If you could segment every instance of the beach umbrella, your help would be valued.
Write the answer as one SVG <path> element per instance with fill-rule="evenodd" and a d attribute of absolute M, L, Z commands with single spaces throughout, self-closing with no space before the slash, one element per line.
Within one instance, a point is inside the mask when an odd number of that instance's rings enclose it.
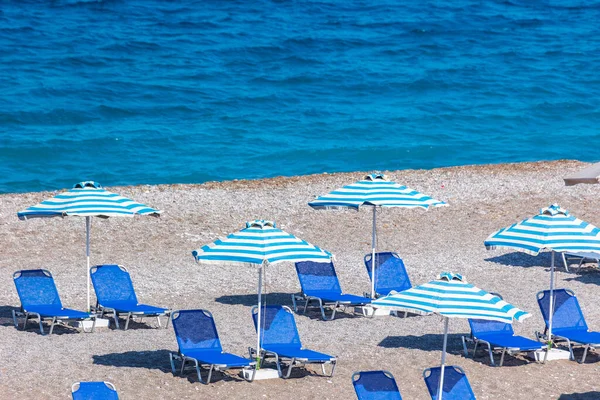
<path fill-rule="evenodd" d="M 245 223 L 245 228 L 191 252 L 198 263 L 244 265 L 258 268 L 258 275 L 257 359 L 260 358 L 261 341 L 260 334 L 262 308 L 262 280 L 263 270 L 267 265 L 285 262 L 316 261 L 328 261 L 332 258 L 330 253 L 278 228 L 274 221 L 256 220 Z"/>
<path fill-rule="evenodd" d="M 554 295 L 554 280 L 555 252 L 559 252 L 596 254 L 600 258 L 600 229 L 575 217 L 556 203 L 546 208 L 541 209 L 537 215 L 502 229 L 490 235 L 484 243 L 488 250 L 500 247 L 518 250 L 533 255 L 537 255 L 544 250 L 551 250 L 550 304 L 549 313 L 548 346 L 551 344 Z"/>
<path fill-rule="evenodd" d="M 106 190 L 98 183 L 91 181 L 84 181 L 74 185 L 73 188 L 39 204 L 17 213 L 19 219 L 24 220 L 35 218 L 62 217 L 73 216 L 85 217 L 86 223 L 87 291 L 87 310 L 90 311 L 90 247 L 91 217 L 105 218 L 114 217 L 132 217 L 136 215 L 143 215 L 160 216 L 161 211 L 152 208 Z"/>
<path fill-rule="evenodd" d="M 425 284 L 417 286 L 401 292 L 396 292 L 375 300 L 371 303 L 373 307 L 414 313 L 422 315 L 439 314 L 444 318 L 444 334 L 441 363 L 441 368 L 439 388 L 437 399 L 442 400 L 442 390 L 443 386 L 449 318 L 468 318 L 497 321 L 511 323 L 515 320 L 520 322 L 531 315 L 515 307 L 496 296 L 476 287 L 468 282 L 459 274 L 443 272 L 437 279 Z"/>
<path fill-rule="evenodd" d="M 373 212 L 372 235 L 372 262 L 371 297 L 375 298 L 376 264 L 375 259 L 377 235 L 376 212 L 377 208 L 387 207 L 420 208 L 426 209 L 430 207 L 445 206 L 445 202 L 436 200 L 415 190 L 388 180 L 384 174 L 375 173 L 367 175 L 364 179 L 338 189 L 317 198 L 307 205 L 315 209 L 340 209 L 349 208 L 359 210 L 361 206 L 370 206 Z"/>

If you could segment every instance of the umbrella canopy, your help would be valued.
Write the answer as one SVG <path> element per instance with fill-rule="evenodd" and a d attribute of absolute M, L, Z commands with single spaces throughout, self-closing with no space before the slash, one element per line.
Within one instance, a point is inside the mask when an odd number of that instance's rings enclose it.
<path fill-rule="evenodd" d="M 333 191 L 328 194 L 320 196 L 308 205 L 316 209 L 330 209 L 351 208 L 358 209 L 364 205 L 383 207 L 392 207 L 421 208 L 428 209 L 428 207 L 446 205 L 446 203 L 434 199 L 415 190 L 388 180 L 386 176 L 382 174 L 377 173 L 367 175 L 364 179 L 352 184 Z"/>
<path fill-rule="evenodd" d="M 600 252 L 600 229 L 575 217 L 555 203 L 554 205 L 541 209 L 537 215 L 502 229 L 490 235 L 484 243 L 488 250 L 500 247 L 515 249 L 533 255 L 537 255 L 544 249 L 560 252 L 576 253 L 581 252 Z"/>
<path fill-rule="evenodd" d="M 564 179 L 566 186 L 570 186 L 582 183 L 589 184 L 595 184 L 600 183 L 600 162 L 595 164 L 591 165 L 576 173 L 565 178 Z"/>
<path fill-rule="evenodd" d="M 464 279 L 461 275 L 444 272 L 434 281 L 421 285 L 374 300 L 371 304 L 376 307 L 427 315 L 435 313 L 448 318 L 468 318 L 492 320 L 511 324 L 513 320 L 521 321 L 531 315 L 511 305 L 498 297 L 478 288 Z"/>
<path fill-rule="evenodd" d="M 135 215 L 146 215 L 159 216 L 161 211 L 151 208 L 147 206 L 106 190 L 98 183 L 91 181 L 76 183 L 73 188 L 50 199 L 46 200 L 39 204 L 28 208 L 17 213 L 19 219 L 24 220 L 31 218 L 44 217 L 93 216 L 105 218 L 112 217 L 132 217 Z"/>
<path fill-rule="evenodd" d="M 375 260 L 376 246 L 376 207 L 385 207 L 422 208 L 426 210 L 430 207 L 445 206 L 445 202 L 436 200 L 415 190 L 388 180 L 386 175 L 376 173 L 368 175 L 362 180 L 333 191 L 328 194 L 321 196 L 309 203 L 310 207 L 317 209 L 337 209 L 350 208 L 358 210 L 363 205 L 373 207 L 372 246 L 372 280 L 371 297 L 375 297 L 376 264 Z"/>
<path fill-rule="evenodd" d="M 260 358 L 261 341 L 260 334 L 262 307 L 262 266 L 284 262 L 317 261 L 328 261 L 332 258 L 330 253 L 279 229 L 273 221 L 255 220 L 246 223 L 245 228 L 224 238 L 218 240 L 192 252 L 196 262 L 214 264 L 242 264 L 258 267 L 258 298 L 257 343 L 257 362 Z"/>
<path fill-rule="evenodd" d="M 552 332 L 554 276 L 555 252 L 583 253 L 600 255 L 600 229 L 571 215 L 568 211 L 555 204 L 541 210 L 537 215 L 502 229 L 490 235 L 484 242 L 487 249 L 494 249 L 499 247 L 513 249 L 536 255 L 543 250 L 552 250 L 551 263 L 550 295 L 551 297 L 549 315 L 548 343 L 551 344 Z"/>
<path fill-rule="evenodd" d="M 294 262 L 301 261 L 329 261 L 331 257 L 330 253 L 277 228 L 275 222 L 262 220 L 247 222 L 245 228 L 224 238 L 218 240 L 192 252 L 197 262 L 212 263 L 243 263 L 261 265 L 265 263 L 274 264 L 286 261 Z"/>
<path fill-rule="evenodd" d="M 74 185 L 73 188 L 39 204 L 17 213 L 19 219 L 24 220 L 35 218 L 78 216 L 86 217 L 87 293 L 87 309 L 90 310 L 90 278 L 89 274 L 90 256 L 90 241 L 91 217 L 107 218 L 112 217 L 132 217 L 136 215 L 148 215 L 159 217 L 162 212 L 145 205 L 106 190 L 98 183 L 91 181 L 84 181 Z"/>
<path fill-rule="evenodd" d="M 444 335 L 439 390 L 437 398 L 441 400 L 444 378 L 444 372 L 449 318 L 468 318 L 499 321 L 512 324 L 513 320 L 521 321 L 530 316 L 530 314 L 519 309 L 499 298 L 467 282 L 461 275 L 444 272 L 434 281 L 377 299 L 372 302 L 373 307 L 379 307 L 393 310 L 410 312 L 425 315 L 435 313 L 444 317 Z"/>

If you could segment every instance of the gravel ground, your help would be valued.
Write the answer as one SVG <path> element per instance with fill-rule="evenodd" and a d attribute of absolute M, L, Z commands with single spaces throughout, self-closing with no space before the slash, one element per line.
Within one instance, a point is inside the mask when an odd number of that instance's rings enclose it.
<path fill-rule="evenodd" d="M 334 321 L 322 322 L 316 313 L 295 317 L 305 347 L 339 356 L 339 364 L 333 379 L 298 370 L 293 379 L 247 383 L 235 375 L 217 374 L 216 382 L 204 386 L 193 376 L 172 376 L 167 353 L 177 348 L 173 329 L 156 329 L 154 323 L 136 324 L 126 332 L 107 328 L 88 335 L 65 327 L 50 336 L 41 336 L 32 323 L 27 331 L 15 330 L 9 314 L 20 302 L 10 276 L 18 269 L 44 268 L 53 272 L 64 306 L 79 309 L 85 308 L 85 221 L 81 218 L 18 221 L 16 212 L 55 194 L 49 192 L 0 195 L 0 335 L 0 397 L 8 399 L 69 399 L 71 383 L 82 380 L 107 380 L 117 385 L 121 398 L 178 399 L 197 398 L 236 399 L 294 398 L 303 399 L 353 399 L 354 395 L 350 375 L 357 370 L 387 369 L 393 373 L 405 399 L 428 399 L 421 371 L 440 362 L 443 324 L 438 316 L 370 319 L 341 315 Z M 362 178 L 364 172 L 188 185 L 170 185 L 109 188 L 164 211 L 162 218 L 94 219 L 92 229 L 92 264 L 119 263 L 130 270 L 140 301 L 173 309 L 206 308 L 214 314 L 225 351 L 244 355 L 255 339 L 250 310 L 255 301 L 257 274 L 252 268 L 196 265 L 190 251 L 242 227 L 246 219 L 274 219 L 283 229 L 334 253 L 341 285 L 347 293 L 361 294 L 369 289 L 369 280 L 361 258 L 370 250 L 371 216 L 370 211 L 314 211 L 305 204 L 315 196 Z M 549 286 L 549 255 L 532 256 L 508 251 L 486 251 L 483 241 L 491 232 L 536 213 L 540 208 L 556 202 L 584 220 L 600 226 L 597 185 L 563 186 L 562 177 L 586 165 L 577 160 L 387 172 L 391 179 L 450 203 L 449 207 L 427 210 L 386 209 L 379 213 L 379 249 L 397 251 L 404 260 L 414 286 L 429 281 L 442 271 L 458 272 L 483 289 L 501 293 L 507 301 L 534 315 L 515 327 L 516 333 L 531 337 L 544 325 L 534 295 Z M 483 352 L 474 360 L 461 354 L 460 335 L 469 331 L 467 321 L 451 320 L 448 363 L 464 367 L 478 399 L 600 399 L 600 358 L 593 352 L 583 365 L 570 361 L 556 361 L 543 365 L 510 356 L 503 368 L 491 368 Z M 591 329 L 600 330 L 600 308 L 596 306 L 600 273 L 589 266 L 578 272 L 557 271 L 557 287 L 572 288 L 577 294 Z M 300 288 L 292 265 L 275 265 L 267 269 L 267 302 L 291 304 L 290 295 Z"/>

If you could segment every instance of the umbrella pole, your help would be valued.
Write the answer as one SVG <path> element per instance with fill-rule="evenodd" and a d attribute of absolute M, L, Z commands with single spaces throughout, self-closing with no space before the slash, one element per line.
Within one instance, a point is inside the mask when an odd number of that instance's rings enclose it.
<path fill-rule="evenodd" d="M 258 304 L 257 327 L 257 344 L 256 365 L 256 369 L 260 369 L 261 349 L 261 332 L 262 324 L 261 326 L 262 303 L 262 271 L 264 263 L 259 266 L 258 271 Z"/>
<path fill-rule="evenodd" d="M 87 267 L 86 271 L 87 281 L 87 312 L 90 312 L 91 308 L 90 299 L 90 244 L 91 222 L 91 216 L 86 216 L 86 249 Z"/>
<path fill-rule="evenodd" d="M 548 346 L 548 350 L 550 350 L 550 344 L 552 340 L 552 327 L 554 307 L 554 280 L 555 258 L 555 253 L 552 249 L 551 262 L 551 268 L 550 291 L 550 304 L 549 311 L 548 342 L 549 342 Z"/>
<path fill-rule="evenodd" d="M 445 316 L 444 321 L 444 331 L 443 348 L 442 353 L 441 366 L 439 386 L 437 400 L 442 400 L 443 390 L 445 363 L 447 343 L 448 326 L 449 318 Z"/>
<path fill-rule="evenodd" d="M 375 258 L 376 250 L 376 239 L 377 235 L 376 226 L 376 208 L 377 207 L 373 206 L 373 215 L 372 238 L 372 247 L 371 270 L 371 298 L 375 298 L 375 291 L 376 269 L 376 262 Z"/>

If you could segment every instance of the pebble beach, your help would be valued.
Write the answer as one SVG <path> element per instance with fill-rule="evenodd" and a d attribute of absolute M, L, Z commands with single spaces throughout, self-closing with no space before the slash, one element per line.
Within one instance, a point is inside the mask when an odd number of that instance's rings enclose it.
<path fill-rule="evenodd" d="M 295 317 L 304 347 L 338 356 L 338 365 L 332 378 L 318 376 L 319 367 L 299 368 L 289 380 L 277 379 L 249 383 L 232 373 L 216 374 L 209 386 L 199 383 L 195 374 L 172 376 L 167 353 L 178 350 L 173 328 L 157 329 L 154 319 L 131 325 L 129 330 L 101 329 L 88 334 L 72 328 L 57 327 L 54 334 L 42 336 L 32 322 L 26 331 L 15 329 L 10 312 L 20 305 L 11 275 L 17 270 L 43 268 L 52 272 L 64 306 L 81 310 L 86 306 L 85 219 L 76 217 L 18 221 L 16 212 L 52 196 L 56 191 L 0 195 L 0 332 L 0 399 L 68 399 L 73 382 L 103 380 L 115 383 L 121 399 L 351 399 L 355 396 L 350 377 L 354 371 L 384 369 L 393 373 L 404 399 L 429 399 L 421 371 L 440 364 L 443 324 L 438 316 L 368 318 L 339 313 L 334 321 L 321 321 L 318 311 Z M 316 196 L 363 178 L 369 171 L 357 172 L 178 185 L 107 187 L 113 191 L 164 211 L 161 217 L 93 219 L 91 239 L 91 264 L 121 264 L 129 269 L 140 302 L 175 309 L 205 308 L 213 313 L 225 351 L 245 356 L 256 340 L 250 309 L 256 303 L 257 269 L 241 266 L 197 265 L 190 251 L 239 229 L 250 219 L 274 219 L 280 228 L 333 253 L 338 276 L 345 293 L 364 294 L 371 285 L 362 259 L 371 249 L 371 211 L 314 210 L 306 205 Z M 386 209 L 378 211 L 378 249 L 397 252 L 403 258 L 413 286 L 430 281 L 443 271 L 459 273 L 481 289 L 500 293 L 506 301 L 531 313 L 532 317 L 514 325 L 515 333 L 532 338 L 544 326 L 535 295 L 549 286 L 550 255 L 546 252 L 536 257 L 508 250 L 486 250 L 483 242 L 491 232 L 538 213 L 538 209 L 557 203 L 581 219 L 599 226 L 598 185 L 564 186 L 563 178 L 589 164 L 572 160 L 456 167 L 427 170 L 383 171 L 390 179 L 450 204 L 430 210 Z M 460 336 L 470 331 L 466 320 L 450 320 L 447 363 L 463 367 L 478 399 L 600 399 L 600 356 L 591 352 L 584 364 L 566 360 L 538 364 L 521 356 L 507 357 L 504 367 L 490 367 L 486 352 L 480 351 L 475 359 L 463 356 Z M 559 262 L 556 275 L 556 287 L 575 291 L 591 330 L 600 330 L 599 292 L 600 273 L 593 263 L 567 272 Z M 266 272 L 266 302 L 291 306 L 291 294 L 299 292 L 299 284 L 293 265 L 284 263 L 269 267 Z"/>

